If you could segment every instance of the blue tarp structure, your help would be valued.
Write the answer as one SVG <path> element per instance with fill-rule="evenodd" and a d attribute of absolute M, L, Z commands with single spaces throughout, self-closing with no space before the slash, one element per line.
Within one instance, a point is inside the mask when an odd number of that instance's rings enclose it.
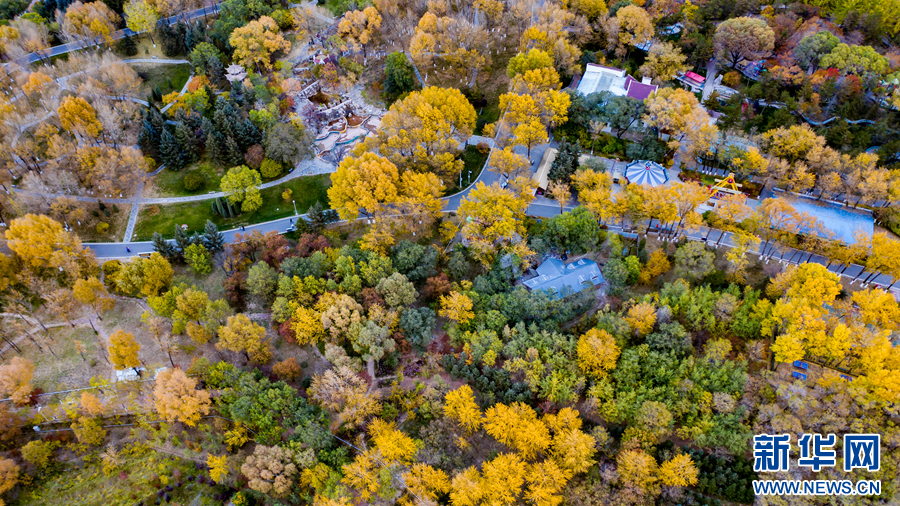
<path fill-rule="evenodd" d="M 531 290 L 548 290 L 552 292 L 559 298 L 565 293 L 576 293 L 588 286 L 595 287 L 604 281 L 596 262 L 586 259 L 580 259 L 567 265 L 558 259 L 552 258 L 542 263 L 536 270 L 539 275 L 522 283 Z"/>
<path fill-rule="evenodd" d="M 628 164 L 625 170 L 625 178 L 631 183 L 654 187 L 664 184 L 668 181 L 668 177 L 664 167 L 655 162 L 649 161 L 642 161 L 638 160 Z"/>

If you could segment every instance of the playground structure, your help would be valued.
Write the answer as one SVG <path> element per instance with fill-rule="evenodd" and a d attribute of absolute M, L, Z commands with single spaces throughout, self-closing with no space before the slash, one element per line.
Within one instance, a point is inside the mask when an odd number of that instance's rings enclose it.
<path fill-rule="evenodd" d="M 745 193 L 739 189 L 743 184 L 736 182 L 734 173 L 730 173 L 724 178 L 720 179 L 716 179 L 716 184 L 709 186 L 710 197 L 717 200 L 726 194 L 743 195 L 746 197 Z"/>

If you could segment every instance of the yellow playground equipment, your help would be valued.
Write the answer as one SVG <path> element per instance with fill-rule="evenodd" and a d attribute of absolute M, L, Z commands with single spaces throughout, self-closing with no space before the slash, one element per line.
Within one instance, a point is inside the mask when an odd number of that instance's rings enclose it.
<path fill-rule="evenodd" d="M 729 173 L 725 178 L 716 180 L 717 182 L 709 187 L 711 197 L 716 199 L 720 197 L 722 193 L 726 193 L 740 195 L 746 195 L 738 188 L 744 185 L 735 182 L 735 177 L 733 173 Z"/>

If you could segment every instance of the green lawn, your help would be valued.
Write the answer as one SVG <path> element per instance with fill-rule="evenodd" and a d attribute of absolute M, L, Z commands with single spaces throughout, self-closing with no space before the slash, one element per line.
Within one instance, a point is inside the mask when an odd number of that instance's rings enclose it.
<path fill-rule="evenodd" d="M 489 155 L 489 152 L 484 154 L 480 153 L 475 145 L 470 145 L 460 154 L 460 158 L 465 164 L 462 175 L 462 188 L 466 187 L 473 181 L 477 180 L 482 170 Z M 445 181 L 445 195 L 451 195 L 460 191 L 459 182 L 459 173 L 453 175 L 453 181 Z M 471 176 L 468 174 L 471 170 Z"/>
<path fill-rule="evenodd" d="M 219 183 L 224 172 L 216 169 L 209 163 L 198 163 L 179 171 L 164 169 L 158 174 L 152 178 L 153 191 L 152 195 L 163 197 L 174 196 L 184 196 L 204 194 L 213 191 L 219 191 Z M 204 184 L 198 189 L 194 191 L 189 191 L 184 188 L 183 180 L 189 174 L 201 175 L 204 179 Z"/>
<path fill-rule="evenodd" d="M 169 494 L 170 501 L 164 504 L 191 504 L 198 505 L 223 504 L 212 500 L 213 496 L 221 487 L 198 483 L 194 478 L 202 477 L 206 481 L 209 473 L 197 469 L 194 463 L 149 450 L 138 451 L 135 455 L 126 454 L 124 449 L 119 445 L 123 464 L 108 476 L 104 474 L 99 459 L 85 459 L 84 463 L 76 465 L 55 464 L 49 471 L 38 473 L 33 483 L 23 488 L 18 497 L 10 505 L 23 506 L 55 504 L 74 506 L 89 506 L 101 504 L 108 506 L 131 506 L 135 504 L 159 504 L 159 492 L 167 484 L 171 486 Z"/>
<path fill-rule="evenodd" d="M 149 240 L 154 232 L 160 232 L 166 237 L 173 237 L 175 224 L 187 224 L 189 233 L 202 230 L 208 218 L 223 230 L 234 228 L 238 226 L 269 221 L 294 215 L 294 208 L 291 202 L 282 200 L 281 195 L 287 189 L 291 189 L 299 213 L 303 213 L 318 200 L 328 208 L 327 188 L 330 184 L 330 175 L 317 175 L 297 178 L 276 186 L 261 191 L 264 207 L 250 214 L 244 214 L 228 220 L 211 212 L 211 200 L 157 206 L 145 205 L 141 207 L 134 235 L 136 241 Z"/>
<path fill-rule="evenodd" d="M 173 65 L 165 64 L 144 64 L 142 65 L 133 65 L 134 69 L 145 82 L 146 86 L 145 91 L 149 95 L 155 86 L 159 86 L 163 96 L 173 91 L 180 91 L 190 76 L 190 64 L 184 64 Z M 134 58 L 139 58 L 139 55 Z"/>

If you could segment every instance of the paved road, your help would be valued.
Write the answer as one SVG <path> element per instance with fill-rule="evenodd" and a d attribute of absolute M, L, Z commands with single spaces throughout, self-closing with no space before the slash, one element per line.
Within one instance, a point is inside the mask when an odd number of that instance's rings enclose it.
<path fill-rule="evenodd" d="M 90 46 L 90 43 L 85 41 L 78 41 L 52 47 L 46 50 L 29 54 L 17 60 L 16 63 L 23 65 L 34 63 L 41 60 L 75 51 L 81 50 Z M 205 7 L 159 20 L 159 24 L 167 24 L 176 23 L 180 21 L 189 21 L 205 17 L 218 12 L 219 2 L 211 6 Z M 113 32 L 112 37 L 113 41 L 119 40 L 127 36 L 141 35 L 127 28 Z"/>

